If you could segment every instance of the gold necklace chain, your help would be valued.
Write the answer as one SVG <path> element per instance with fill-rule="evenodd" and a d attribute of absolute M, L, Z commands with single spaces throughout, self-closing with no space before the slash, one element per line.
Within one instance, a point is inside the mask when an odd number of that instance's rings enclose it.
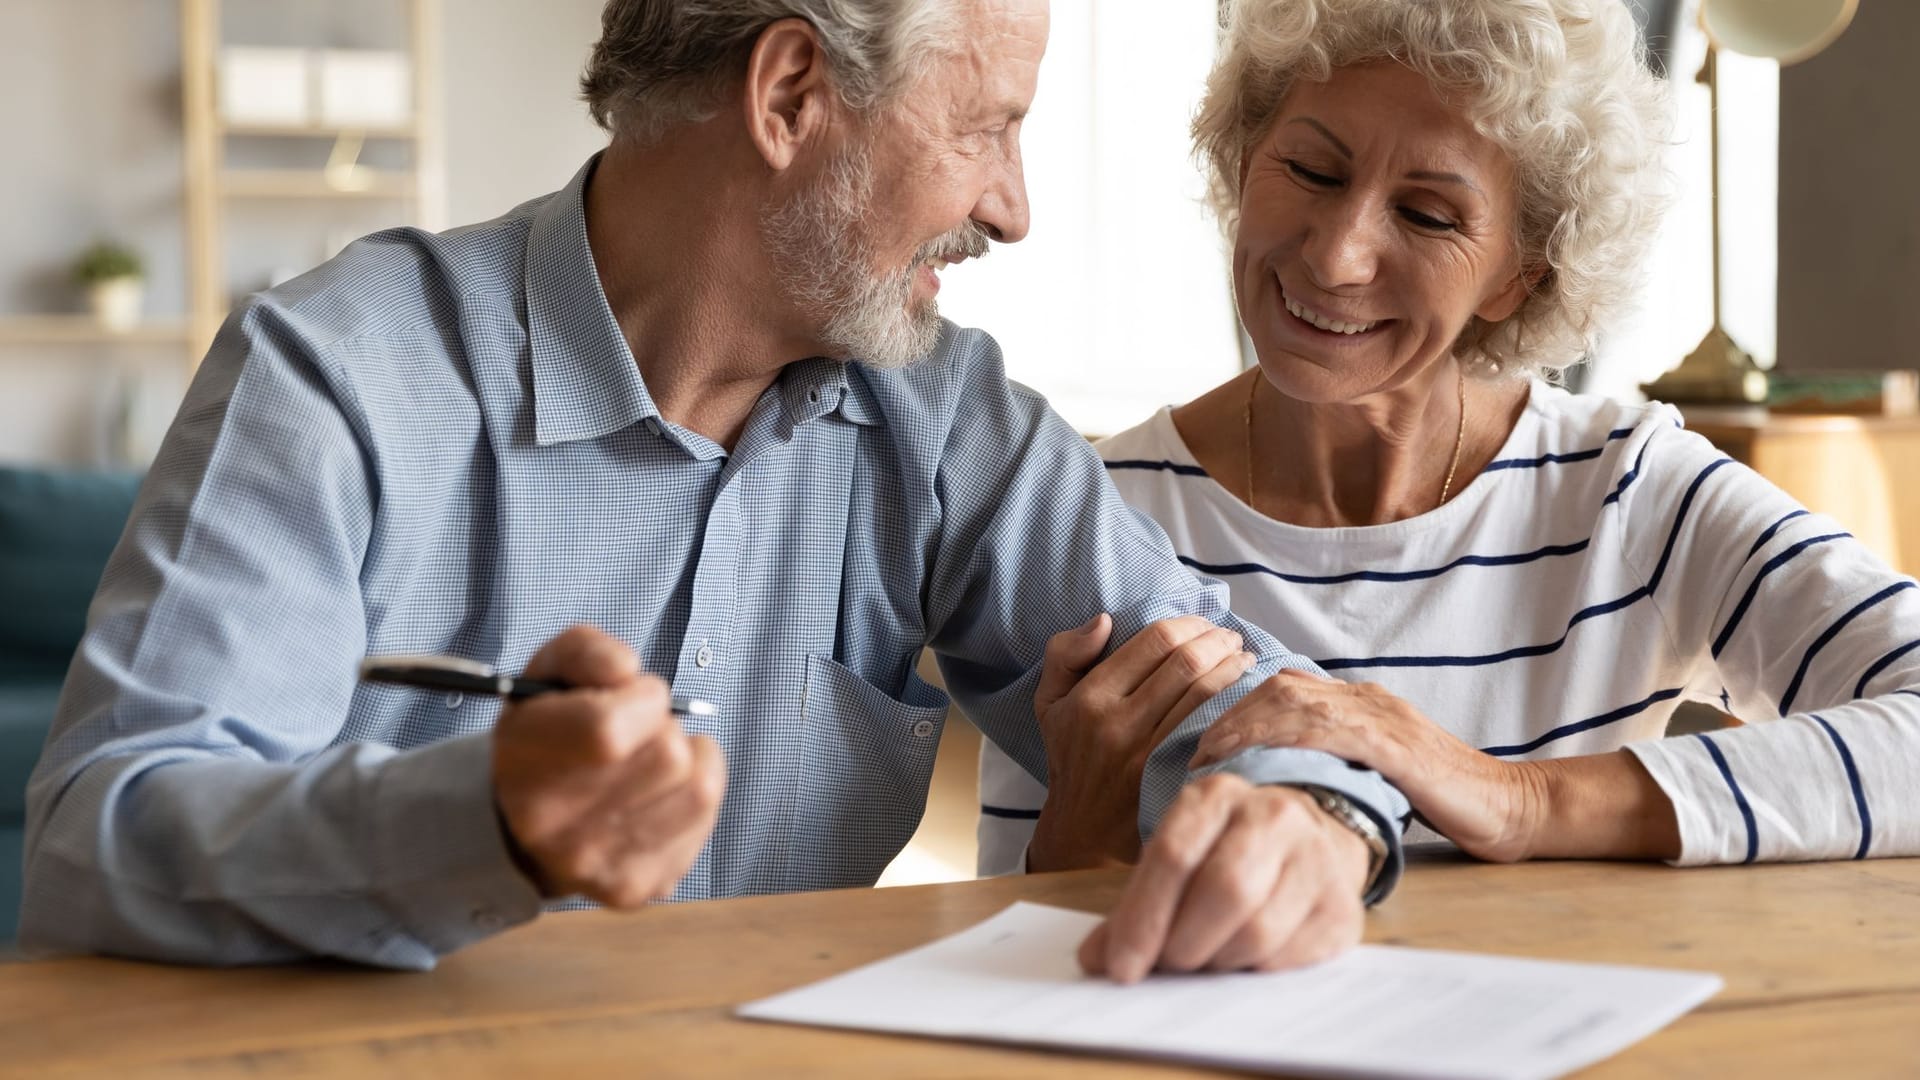
<path fill-rule="evenodd" d="M 1464 442 L 1465 420 L 1465 387 L 1464 370 L 1457 366 L 1457 388 L 1458 414 L 1455 445 L 1447 474 L 1436 507 L 1443 506 L 1449 498 L 1456 471 L 1460 462 Z"/>
<path fill-rule="evenodd" d="M 1456 437 L 1450 464 L 1435 509 L 1446 503 L 1451 494 L 1451 490 L 1463 452 L 1465 427 L 1465 384 L 1464 371 L 1457 368 L 1457 418 Z M 1244 403 L 1243 413 L 1246 460 L 1246 503 L 1257 511 L 1254 492 L 1252 417 L 1255 397 L 1259 384 L 1264 380 L 1261 371 L 1256 368 L 1251 374 L 1248 393 Z"/>

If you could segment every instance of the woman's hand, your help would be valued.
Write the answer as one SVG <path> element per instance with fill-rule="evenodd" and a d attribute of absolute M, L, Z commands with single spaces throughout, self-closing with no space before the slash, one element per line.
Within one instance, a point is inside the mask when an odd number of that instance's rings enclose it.
<path fill-rule="evenodd" d="M 1146 763 L 1153 749 L 1200 705 L 1236 681 L 1254 663 L 1237 634 L 1196 615 L 1150 624 L 1094 667 L 1112 632 L 1112 619 L 1103 612 L 1078 629 L 1062 632 L 1049 640 L 1034 705 L 1049 763 L 1048 793 L 1028 851 L 1028 868 L 1035 871 L 1072 869 L 1134 862 L 1139 856 L 1138 795 Z"/>
<path fill-rule="evenodd" d="M 1285 669 L 1236 704 L 1202 736 L 1192 765 L 1196 768 L 1224 760 L 1252 745 L 1321 750 L 1375 770 L 1406 794 L 1416 813 L 1438 832 L 1475 857 L 1498 862 L 1520 861 L 1536 853 L 1535 839 L 1547 813 L 1546 779 L 1534 762 L 1506 762 L 1474 749 L 1431 721 L 1410 704 L 1375 684 L 1350 684 Z"/>

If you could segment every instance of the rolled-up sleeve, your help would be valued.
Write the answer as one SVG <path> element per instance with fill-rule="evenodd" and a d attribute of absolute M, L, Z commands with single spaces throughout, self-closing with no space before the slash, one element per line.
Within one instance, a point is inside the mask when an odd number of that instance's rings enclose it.
<path fill-rule="evenodd" d="M 1206 729 L 1252 689 L 1284 667 L 1320 673 L 1312 662 L 1231 613 L 1224 584 L 1197 577 L 1181 564 L 1164 533 L 1151 519 L 1123 503 L 1096 452 L 1034 393 L 1006 381 L 996 344 L 980 334 L 957 403 L 937 488 L 946 519 L 931 575 L 929 625 L 949 691 L 985 734 L 1035 779 L 1047 777 L 1046 757 L 1031 704 L 1047 638 L 1105 611 L 1115 619 L 1110 650 L 1157 620 L 1196 614 L 1239 632 L 1257 662 L 1238 682 L 1199 708 L 1153 752 L 1143 777 L 1140 804 L 1141 835 L 1148 836 L 1192 775 L 1186 767 Z M 1317 751 L 1257 748 L 1237 755 L 1220 768 L 1260 784 L 1318 784 L 1348 795 L 1378 822 L 1392 850 L 1370 899 L 1385 897 L 1404 865 L 1398 836 L 1409 807 L 1404 795 L 1377 774 Z"/>

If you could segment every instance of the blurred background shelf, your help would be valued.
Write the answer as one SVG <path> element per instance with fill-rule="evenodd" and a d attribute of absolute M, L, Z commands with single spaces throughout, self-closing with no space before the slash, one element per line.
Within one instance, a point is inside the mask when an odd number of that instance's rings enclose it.
<path fill-rule="evenodd" d="M 88 315 L 0 316 L 0 345 L 101 344 L 184 345 L 189 339 L 189 326 L 183 321 L 149 321 L 125 330 L 109 329 Z"/>
<path fill-rule="evenodd" d="M 579 68 L 600 31 L 602 0 L 262 0 L 0 0 L 0 102 L 0 133 L 11 148 L 0 186 L 9 213 L 0 247 L 0 462 L 68 467 L 141 466 L 148 464 L 227 312 L 257 292 L 299 275 L 361 237 L 399 226 L 444 227 L 451 220 L 482 221 L 562 185 L 607 139 L 578 101 Z M 137 255 L 144 288 L 128 334 L 111 334 L 101 325 L 81 262 L 103 246 Z M 264 102 L 230 60 L 247 49 L 303 54 L 303 110 L 275 115 L 230 108 L 234 95 Z M 381 173 L 370 193 L 337 195 L 322 182 L 329 166 Z M 412 90 L 396 93 L 392 68 L 354 77 L 353 56 L 407 58 Z M 236 179 L 230 192 L 226 177 L 245 169 L 280 174 Z M 392 193 L 408 176 L 419 182 L 416 192 Z"/>
<path fill-rule="evenodd" d="M 407 122 L 340 123 L 344 116 L 317 112 L 283 122 L 232 116 L 222 105 L 223 55 L 233 43 L 226 36 L 221 0 L 180 0 L 185 225 L 189 305 L 187 349 L 190 365 L 204 353 L 237 292 L 228 267 L 229 242 L 237 225 L 230 221 L 241 205 L 279 199 L 334 206 L 390 200 L 404 204 L 401 221 L 431 229 L 445 228 L 446 210 L 441 0 L 400 0 L 396 5 L 406 40 L 396 51 L 404 55 L 410 84 Z M 259 162 L 256 152 L 274 149 L 268 139 L 333 139 L 327 167 L 283 168 L 289 157 L 276 153 L 272 162 Z M 408 167 L 360 165 L 360 150 L 368 140 L 406 143 Z M 321 43 L 288 40 L 270 42 L 280 47 L 317 48 Z M 228 162 L 230 139 L 234 152 L 258 164 L 242 165 Z M 263 43 L 243 31 L 239 36 L 249 45 Z M 241 15 L 259 14 L 236 3 Z"/>
<path fill-rule="evenodd" d="M 412 125 L 397 127 L 377 127 L 310 124 L 270 124 L 217 121 L 217 134 L 234 136 L 341 138 L 355 136 L 368 138 L 411 139 L 418 137 L 418 129 Z"/>
<path fill-rule="evenodd" d="M 321 170 L 273 169 L 226 169 L 220 175 L 221 192 L 231 198 L 278 198 L 415 199 L 420 197 L 417 180 L 412 173 L 361 168 L 350 183 L 337 183 Z"/>

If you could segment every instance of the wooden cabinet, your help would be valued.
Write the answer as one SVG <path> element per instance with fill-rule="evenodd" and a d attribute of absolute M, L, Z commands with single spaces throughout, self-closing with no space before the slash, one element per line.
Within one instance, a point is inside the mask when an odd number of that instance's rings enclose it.
<path fill-rule="evenodd" d="M 1832 517 L 1904 574 L 1920 574 L 1920 417 L 1780 414 L 1761 408 L 1682 407 L 1687 426 L 1770 480 L 1812 511 Z"/>

